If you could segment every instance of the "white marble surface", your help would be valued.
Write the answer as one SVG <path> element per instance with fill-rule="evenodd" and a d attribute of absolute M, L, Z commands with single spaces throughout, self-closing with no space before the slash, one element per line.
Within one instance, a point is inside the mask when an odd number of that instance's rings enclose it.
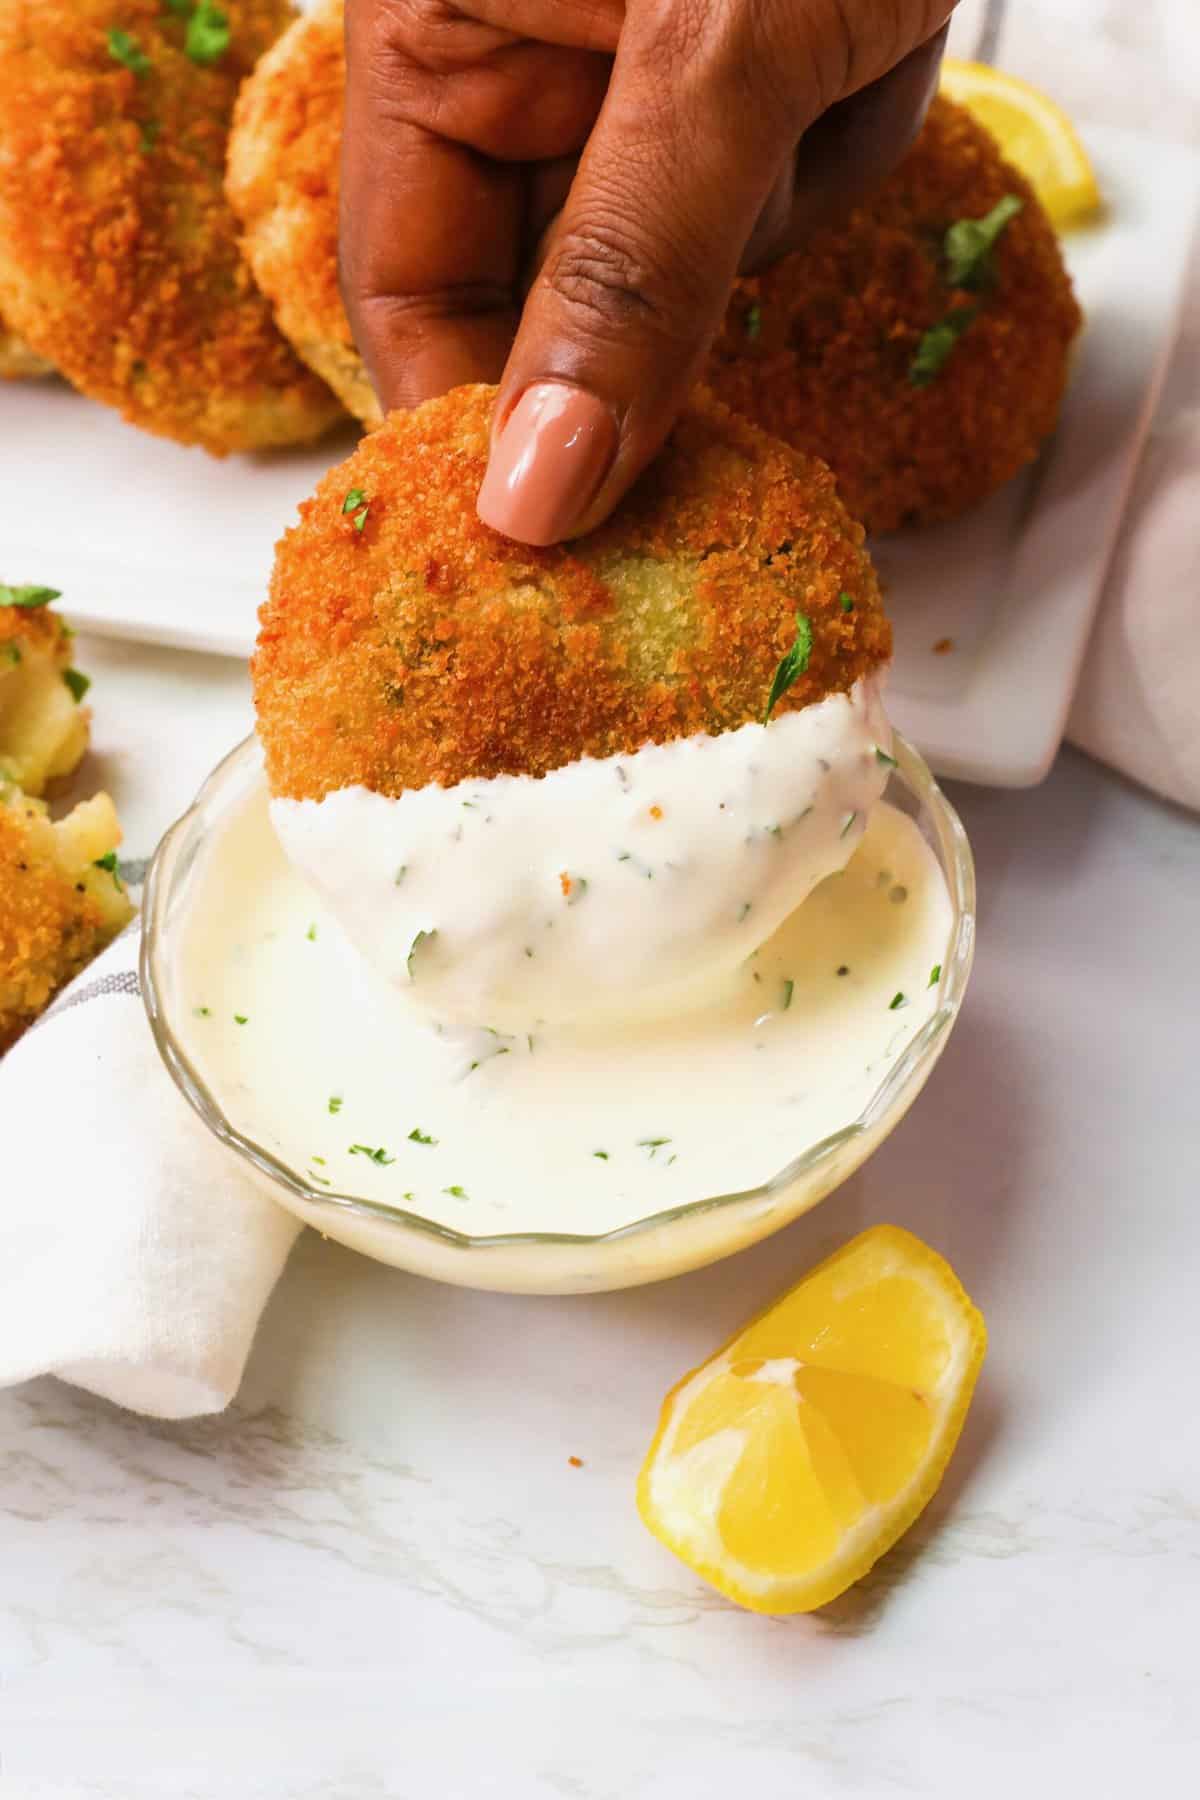
<path fill-rule="evenodd" d="M 1200 826 L 1067 752 L 1036 793 L 957 792 L 979 861 L 982 908 L 977 974 L 955 1041 L 913 1114 L 870 1166 L 807 1220 L 734 1261 L 655 1289 L 562 1302 L 475 1295 L 408 1279 L 306 1236 L 269 1308 L 238 1404 L 227 1416 L 182 1426 L 149 1424 L 47 1380 L 0 1395 L 0 1795 L 18 1800 L 296 1800 L 500 1796 L 510 1800 L 691 1800 L 741 1789 L 764 1797 L 948 1796 L 1190 1794 L 1200 1753 L 1195 1640 L 1200 1604 L 1200 1450 L 1193 1402 L 1200 1336 L 1194 1288 L 1200 1261 L 1198 1053 Z M 742 1616 L 705 1590 L 642 1530 L 632 1484 L 665 1388 L 739 1320 L 836 1242 L 880 1218 L 905 1223 L 946 1252 L 989 1317 L 992 1349 L 949 1479 L 920 1524 L 864 1584 L 818 1617 L 782 1623 Z M 93 774 L 116 790 L 139 855 L 247 721 L 245 677 L 228 664 L 81 644 L 101 708 Z M 1190 4 L 1042 0 L 1015 8 L 1004 60 L 1042 81 L 1056 56 L 1080 112 L 1196 135 Z M 61 1158 L 62 1180 L 76 1179 L 87 1148 Z"/>

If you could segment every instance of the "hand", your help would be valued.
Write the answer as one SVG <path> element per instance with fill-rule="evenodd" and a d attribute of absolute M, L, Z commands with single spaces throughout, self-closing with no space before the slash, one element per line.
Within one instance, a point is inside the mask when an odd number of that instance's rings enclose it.
<path fill-rule="evenodd" d="M 444 0 L 347 0 L 347 106 L 342 175 L 342 285 L 355 336 L 385 408 L 410 405 L 465 381 L 500 381 L 488 471 L 478 500 L 481 517 L 515 539 L 543 545 L 584 531 L 605 517 L 664 440 L 718 330 L 736 274 L 794 246 L 816 221 L 880 180 L 916 135 L 935 83 L 952 0 Z"/>

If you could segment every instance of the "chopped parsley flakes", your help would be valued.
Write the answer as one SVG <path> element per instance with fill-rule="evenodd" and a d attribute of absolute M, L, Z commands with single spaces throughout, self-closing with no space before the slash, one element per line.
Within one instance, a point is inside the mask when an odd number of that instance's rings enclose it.
<path fill-rule="evenodd" d="M 383 1146 L 374 1148 L 361 1144 L 354 1144 L 349 1147 L 349 1153 L 363 1156 L 378 1166 L 387 1166 L 394 1163 L 395 1159 Z"/>
<path fill-rule="evenodd" d="M 465 1201 L 469 1199 L 468 1194 L 462 1186 L 455 1184 L 442 1189 L 444 1193 L 457 1199 Z"/>
<path fill-rule="evenodd" d="M 345 495 L 342 506 L 342 515 L 353 515 L 353 523 L 357 532 L 362 533 L 368 517 L 370 504 L 363 489 L 354 486 Z"/>
<path fill-rule="evenodd" d="M 937 985 L 940 980 L 942 972 L 942 965 L 939 963 L 933 966 L 931 970 L 927 986 L 931 988 Z"/>
<path fill-rule="evenodd" d="M 884 750 L 879 746 L 875 746 L 875 755 L 878 762 L 885 766 L 893 769 L 898 767 L 897 759 Z"/>
<path fill-rule="evenodd" d="M 153 66 L 150 60 L 141 49 L 136 38 L 122 29 L 114 27 L 109 29 L 107 36 L 107 46 L 110 57 L 140 79 L 149 74 Z"/>
<path fill-rule="evenodd" d="M 958 340 L 974 321 L 977 311 L 973 308 L 956 308 L 922 335 L 908 369 L 908 379 L 911 386 L 921 388 L 928 386 L 939 375 L 950 356 Z"/>
<path fill-rule="evenodd" d="M 198 0 L 188 22 L 184 46 L 187 57 L 200 66 L 211 66 L 218 62 L 228 49 L 230 40 L 230 27 L 227 15 L 210 0 Z"/>
<path fill-rule="evenodd" d="M 592 1153 L 593 1158 L 601 1160 L 609 1160 L 609 1152 L 602 1150 L 597 1150 Z"/>
<path fill-rule="evenodd" d="M 77 669 L 69 668 L 63 671 L 63 679 L 77 704 L 81 702 L 91 686 L 90 678 Z"/>
<path fill-rule="evenodd" d="M 987 285 L 992 275 L 991 252 L 1007 225 L 1023 208 L 1022 198 L 1012 194 L 1002 197 L 988 213 L 979 219 L 964 218 L 952 223 L 945 233 L 943 247 L 946 283 L 952 287 L 976 291 Z"/>
<path fill-rule="evenodd" d="M 437 1144 L 438 1140 L 431 1135 L 424 1133 L 418 1128 L 414 1127 L 408 1135 L 408 1140 L 424 1146 L 432 1146 Z"/>
<path fill-rule="evenodd" d="M 795 983 L 793 979 L 786 979 L 783 983 L 783 990 L 781 1010 L 785 1011 L 789 1009 L 792 1003 Z"/>
<path fill-rule="evenodd" d="M 748 308 L 744 318 L 744 329 L 747 339 L 752 342 L 757 340 L 761 334 L 762 315 L 760 306 L 756 303 Z"/>
<path fill-rule="evenodd" d="M 839 595 L 839 603 L 843 613 L 851 613 L 854 609 L 854 600 L 849 594 L 843 591 Z"/>
<path fill-rule="evenodd" d="M 337 1115 L 340 1111 L 343 1105 L 343 1097 L 339 1094 L 330 1096 L 327 1103 L 327 1109 L 330 1115 Z"/>
<path fill-rule="evenodd" d="M 858 813 L 855 811 L 849 814 L 844 824 L 840 833 L 840 837 L 844 839 L 854 825 L 858 817 Z"/>
<path fill-rule="evenodd" d="M 893 997 L 889 1004 L 889 1010 L 897 1010 L 907 1004 L 907 997 L 902 991 L 898 991 Z"/>
<path fill-rule="evenodd" d="M 61 597 L 60 591 L 46 586 L 32 585 L 11 586 L 0 584 L 0 605 L 23 609 L 34 609 L 39 608 Z"/>
<path fill-rule="evenodd" d="M 809 667 L 813 642 L 813 633 L 810 620 L 803 613 L 796 613 L 796 636 L 793 645 L 778 664 L 772 683 L 762 723 L 767 723 L 777 702 Z"/>
<path fill-rule="evenodd" d="M 242 1025 L 246 1024 L 249 1020 L 247 1015 L 234 1014 L 234 1020 L 237 1024 Z"/>
<path fill-rule="evenodd" d="M 306 934 L 306 939 L 311 942 L 317 940 L 317 924 L 314 922 L 309 925 Z"/>
<path fill-rule="evenodd" d="M 667 1137 L 660 1138 L 649 1138 L 637 1141 L 637 1146 L 648 1149 L 651 1161 L 656 1156 L 658 1149 L 670 1143 L 671 1139 Z"/>

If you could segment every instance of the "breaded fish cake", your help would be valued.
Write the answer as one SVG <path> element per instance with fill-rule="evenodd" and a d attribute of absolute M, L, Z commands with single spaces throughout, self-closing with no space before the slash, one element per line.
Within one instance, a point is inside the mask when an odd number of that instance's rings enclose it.
<path fill-rule="evenodd" d="M 8 328 L 2 315 L 0 315 L 0 379 L 9 380 L 37 378 L 52 375 L 54 371 L 51 364 L 36 355 L 22 339 Z"/>
<path fill-rule="evenodd" d="M 777 714 L 850 687 L 889 656 L 892 639 L 859 525 L 849 519 L 826 467 L 775 442 L 702 395 L 681 419 L 663 451 L 607 523 L 581 540 L 540 550 L 516 544 L 482 524 L 474 508 L 486 461 L 495 389 L 471 386 L 389 419 L 324 480 L 280 545 L 252 669 L 271 792 L 299 800 L 357 783 L 381 793 L 502 774 L 540 775 L 585 756 L 603 757 L 692 734 L 716 734 L 762 718 L 777 666 L 796 640 L 798 611 L 812 633 L 805 669 L 779 702 Z"/>
<path fill-rule="evenodd" d="M 334 395 L 299 362 L 281 335 L 238 249 L 236 222 L 223 194 L 227 134 L 239 83 L 293 15 L 281 0 L 119 0 L 0 0 L 0 303 L 12 327 L 80 389 L 146 429 L 220 453 L 311 441 L 340 415 Z"/>
<path fill-rule="evenodd" d="M 29 795 L 41 795 L 49 781 L 72 772 L 82 757 L 89 742 L 90 709 L 81 703 L 89 682 L 71 667 L 71 632 L 48 604 L 58 595 L 40 586 L 0 586 L 0 785 L 13 784 Z"/>
<path fill-rule="evenodd" d="M 293 24 L 264 56 L 239 93 L 229 144 L 226 192 L 244 228 L 242 247 L 258 284 L 274 305 L 277 323 L 297 352 L 330 386 L 350 412 L 373 427 L 381 418 L 379 405 L 356 347 L 339 291 L 337 267 L 339 160 L 343 124 L 345 74 L 343 0 L 319 0 L 317 7 Z"/>
<path fill-rule="evenodd" d="M 41 803 L 0 785 L 0 1055 L 38 1015 L 59 988 L 81 971 L 130 919 L 133 910 L 116 870 L 115 853 L 121 833 L 111 800 L 103 794 L 80 804 L 63 821 L 51 823 Z"/>
<path fill-rule="evenodd" d="M 914 148 L 872 201 L 760 276 L 739 282 L 706 374 L 717 396 L 767 430 L 830 463 L 846 507 L 874 532 L 952 518 L 986 497 L 1030 461 L 1055 425 L 1067 379 L 1070 347 L 1082 320 L 1052 227 L 1027 180 L 1004 161 L 989 134 L 962 109 L 939 97 Z M 946 237 L 958 221 L 983 221 L 992 214 L 990 250 L 970 228 Z"/>

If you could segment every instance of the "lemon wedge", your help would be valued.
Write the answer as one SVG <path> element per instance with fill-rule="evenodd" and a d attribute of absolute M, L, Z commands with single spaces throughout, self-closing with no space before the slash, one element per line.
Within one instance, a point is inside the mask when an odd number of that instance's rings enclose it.
<path fill-rule="evenodd" d="M 867 1230 L 822 1263 L 677 1385 L 664 1401 L 659 1427 L 638 1480 L 638 1508 L 648 1529 L 717 1590 L 749 1609 L 776 1614 L 810 1610 L 828 1602 L 861 1577 L 913 1522 L 938 1487 L 962 1427 L 986 1346 L 985 1324 L 946 1261 L 904 1229 L 883 1225 Z"/>
<path fill-rule="evenodd" d="M 941 91 L 970 112 L 996 139 L 1005 158 L 1027 177 L 1057 229 L 1081 223 L 1099 212 L 1101 200 L 1092 166 L 1068 116 L 1048 96 L 1022 80 L 983 64 L 946 58 L 942 66 Z"/>

